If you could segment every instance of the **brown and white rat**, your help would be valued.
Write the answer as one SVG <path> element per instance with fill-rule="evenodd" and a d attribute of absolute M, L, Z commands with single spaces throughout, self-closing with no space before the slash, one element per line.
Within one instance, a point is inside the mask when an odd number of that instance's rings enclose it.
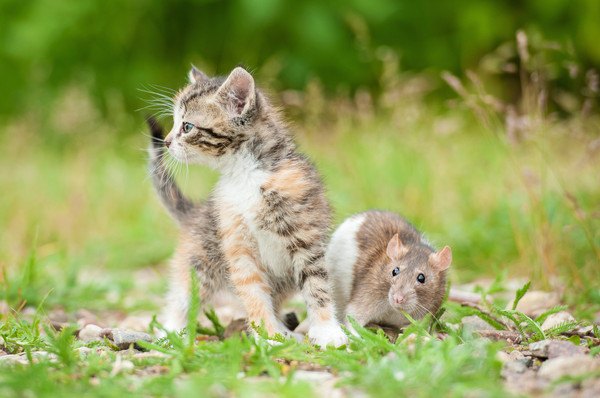
<path fill-rule="evenodd" d="M 347 316 L 354 318 L 361 326 L 371 322 L 399 327 L 409 324 L 402 311 L 406 312 L 414 319 L 422 318 L 427 313 L 435 314 L 441 305 L 444 297 L 446 286 L 446 274 L 452 260 L 451 249 L 447 246 L 436 252 L 416 228 L 403 218 L 393 212 L 375 211 L 367 211 L 350 217 L 343 222 L 334 233 L 326 253 L 326 263 L 333 282 L 333 290 L 338 320 L 347 323 Z"/>

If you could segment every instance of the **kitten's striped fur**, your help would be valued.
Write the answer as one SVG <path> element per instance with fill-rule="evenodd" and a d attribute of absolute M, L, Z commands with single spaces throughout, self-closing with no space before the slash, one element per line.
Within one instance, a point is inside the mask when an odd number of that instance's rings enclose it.
<path fill-rule="evenodd" d="M 202 203 L 194 203 L 183 195 L 165 165 L 163 158 L 164 150 L 161 127 L 153 120 L 149 121 L 154 139 L 151 151 L 151 167 L 154 184 L 162 202 L 181 227 L 180 243 L 172 261 L 172 273 L 166 313 L 168 327 L 175 330 L 184 326 L 189 298 L 190 267 L 194 267 L 199 274 L 201 302 L 209 304 L 215 293 L 222 289 L 233 290 L 245 305 L 249 321 L 264 325 L 269 334 L 290 334 L 280 319 L 280 306 L 285 299 L 300 288 L 306 302 L 310 326 L 308 334 L 311 341 L 322 346 L 345 344 L 346 338 L 334 317 L 335 310 L 324 260 L 324 253 L 330 225 L 330 210 L 319 175 L 312 164 L 299 153 L 285 126 L 261 92 L 255 89 L 253 77 L 242 68 L 235 68 L 227 79 L 208 77 L 194 68 L 190 73 L 191 83 L 177 94 L 174 100 L 174 127 L 164 141 L 172 155 L 181 162 L 206 164 L 220 171 L 221 177 L 213 193 Z"/>

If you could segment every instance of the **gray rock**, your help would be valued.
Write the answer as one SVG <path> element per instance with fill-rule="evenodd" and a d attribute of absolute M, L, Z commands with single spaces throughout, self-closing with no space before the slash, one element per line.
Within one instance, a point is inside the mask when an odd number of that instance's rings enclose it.
<path fill-rule="evenodd" d="M 531 343 L 528 348 L 533 356 L 540 358 L 548 358 L 565 357 L 585 354 L 590 351 L 586 347 L 578 346 L 568 341 L 547 339 L 537 342 Z"/>
<path fill-rule="evenodd" d="M 107 338 L 112 341 L 115 346 L 122 350 L 127 349 L 132 345 L 136 348 L 142 348 L 135 344 L 139 341 L 153 342 L 152 338 L 149 334 L 142 332 L 133 331 L 120 329 L 103 329 L 100 335 Z"/>
<path fill-rule="evenodd" d="M 334 379 L 334 377 L 331 373 L 323 371 L 316 371 L 296 370 L 294 373 L 294 377 L 296 380 L 300 380 L 320 383 L 325 381 Z"/>
<path fill-rule="evenodd" d="M 77 350 L 80 354 L 83 357 L 87 357 L 90 353 L 95 351 L 88 347 L 78 347 Z"/>
<path fill-rule="evenodd" d="M 542 364 L 538 373 L 539 377 L 549 380 L 555 380 L 565 376 L 578 376 L 598 370 L 600 370 L 600 360 L 586 355 L 573 355 L 575 356 L 559 357 L 549 359 Z"/>
<path fill-rule="evenodd" d="M 508 354 L 510 360 L 521 360 L 526 359 L 526 356 L 520 351 L 515 349 Z"/>
<path fill-rule="evenodd" d="M 88 324 L 81 329 L 78 334 L 79 339 L 84 342 L 89 342 L 102 340 L 101 334 L 104 329 L 94 324 Z"/>
<path fill-rule="evenodd" d="M 562 311 L 555 314 L 548 316 L 541 326 L 544 331 L 545 331 L 566 322 L 573 322 L 577 320 L 567 311 Z"/>
<path fill-rule="evenodd" d="M 506 375 L 514 373 L 521 374 L 519 373 L 524 373 L 528 368 L 527 364 L 524 361 L 520 360 L 514 360 L 512 361 L 508 361 L 503 364 L 502 373 L 503 376 L 506 377 Z"/>
<path fill-rule="evenodd" d="M 0 356 L 0 365 L 5 364 L 9 365 L 14 364 L 27 364 L 29 363 L 27 358 L 22 354 L 12 354 L 8 355 Z"/>
<path fill-rule="evenodd" d="M 600 376 L 595 378 L 591 378 L 583 381 L 581 385 L 581 393 L 580 397 L 590 398 L 594 397 L 595 398 L 600 396 Z"/>
<path fill-rule="evenodd" d="M 526 369 L 522 372 L 513 372 L 508 369 L 503 369 L 502 376 L 505 380 L 505 386 L 508 392 L 518 395 L 529 394 L 534 395 L 538 395 L 545 389 L 548 384 L 548 381 L 536 377 L 536 373 L 530 369 Z"/>
<path fill-rule="evenodd" d="M 483 330 L 497 330 L 486 322 L 482 320 L 482 319 L 475 315 L 467 316 L 461 319 L 461 323 L 463 324 L 463 328 L 471 332 Z"/>

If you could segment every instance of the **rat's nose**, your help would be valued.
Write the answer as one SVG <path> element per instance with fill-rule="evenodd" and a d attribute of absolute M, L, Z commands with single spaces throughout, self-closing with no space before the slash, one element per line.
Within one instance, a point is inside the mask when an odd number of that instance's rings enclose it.
<path fill-rule="evenodd" d="M 395 302 L 396 304 L 400 304 L 404 302 L 405 300 L 405 296 L 401 294 L 398 294 L 394 296 Z"/>
<path fill-rule="evenodd" d="M 172 142 L 171 140 L 164 140 L 164 143 L 167 148 L 169 148 Z"/>

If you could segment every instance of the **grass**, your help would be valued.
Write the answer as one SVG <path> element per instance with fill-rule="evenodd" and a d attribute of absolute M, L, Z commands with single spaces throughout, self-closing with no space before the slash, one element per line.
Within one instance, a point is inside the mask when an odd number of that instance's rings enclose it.
<path fill-rule="evenodd" d="M 321 396 L 328 383 L 310 383 L 297 376 L 306 366 L 327 369 L 334 374 L 337 387 L 353 392 L 355 388 L 374 396 L 424 396 L 505 395 L 497 353 L 503 345 L 476 338 L 446 323 L 459 323 L 461 317 L 475 313 L 491 323 L 508 319 L 509 323 L 494 326 L 518 331 L 528 342 L 559 334 L 562 330 L 541 331 L 540 326 L 547 313 L 535 319 L 498 303 L 488 303 L 481 311 L 450 306 L 441 324 L 449 334 L 445 340 L 430 339 L 425 322 L 415 323 L 393 344 L 380 334 L 359 328 L 361 338 L 352 338 L 349 351 L 329 349 L 321 352 L 308 345 L 290 341 L 274 346 L 242 336 L 213 342 L 200 339 L 192 322 L 185 336 L 170 334 L 167 339 L 148 345 L 163 356 L 140 358 L 112 350 L 109 344 L 91 343 L 86 351 L 73 336 L 71 327 L 55 333 L 48 325 L 48 315 L 60 308 L 70 315 L 82 308 L 103 313 L 158 313 L 165 288 L 164 270 L 177 238 L 176 228 L 159 205 L 146 174 L 145 148 L 148 142 L 141 121 L 118 111 L 108 120 L 58 107 L 59 121 L 28 115 L 11 121 L 0 129 L 0 143 L 6 151 L 0 159 L 2 195 L 0 199 L 0 298 L 11 310 L 0 315 L 0 346 L 10 354 L 26 352 L 29 364 L 17 364 L 0 372 L 0 395 L 5 396 L 165 396 L 197 396 L 200 391 L 210 396 Z M 600 309 L 600 208 L 598 134 L 600 122 L 595 116 L 541 119 L 522 140 L 510 140 L 496 124 L 481 124 L 468 105 L 441 109 L 427 106 L 419 94 L 402 96 L 374 111 L 341 99 L 328 105 L 314 88 L 307 91 L 306 103 L 324 104 L 324 110 L 311 108 L 297 118 L 294 128 L 302 149 L 315 160 L 327 186 L 338 223 L 352 213 L 371 208 L 383 208 L 400 212 L 412 220 L 437 245 L 451 245 L 455 258 L 450 277 L 453 284 L 485 279 L 500 281 L 491 287 L 501 287 L 503 278 L 527 278 L 535 289 L 561 288 L 569 309 L 581 320 L 590 320 Z M 216 179 L 215 173 L 197 166 L 179 174 L 182 185 L 193 197 L 205 197 Z M 34 353 L 41 350 L 54 354 L 47 358 Z M 145 281 L 145 272 L 160 277 Z M 214 335 L 224 334 L 215 322 Z"/>

